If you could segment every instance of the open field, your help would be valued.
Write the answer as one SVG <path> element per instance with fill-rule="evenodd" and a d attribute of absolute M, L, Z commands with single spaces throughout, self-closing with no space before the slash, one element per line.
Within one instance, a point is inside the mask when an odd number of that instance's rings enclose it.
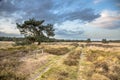
<path fill-rule="evenodd" d="M 103 44 L 99 42 L 94 42 L 87 44 L 83 42 L 59 42 L 47 43 L 43 43 L 40 45 L 39 46 L 35 44 L 24 46 L 15 46 L 13 42 L 0 42 L 0 80 L 120 80 L 120 43 L 113 43 Z M 43 49 L 43 53 L 42 51 Z"/>

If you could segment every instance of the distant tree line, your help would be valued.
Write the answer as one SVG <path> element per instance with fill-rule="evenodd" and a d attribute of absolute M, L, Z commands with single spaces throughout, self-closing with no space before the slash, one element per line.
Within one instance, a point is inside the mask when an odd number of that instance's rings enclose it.
<path fill-rule="evenodd" d="M 48 38 L 42 41 L 43 42 L 85 42 L 85 40 L 69 40 L 61 39 L 49 38 L 51 39 Z M 0 41 L 20 41 L 26 39 L 23 37 L 0 37 Z"/>
<path fill-rule="evenodd" d="M 1 35 L 0 40 L 1 41 L 12 41 L 16 40 L 19 41 L 23 39 L 24 38 L 12 37 L 3 37 L 5 36 L 2 37 Z"/>
<path fill-rule="evenodd" d="M 49 38 L 42 41 L 43 42 L 89 42 L 87 43 L 92 42 L 99 42 L 106 43 L 107 41 L 110 42 L 120 42 L 120 40 L 109 40 L 103 39 L 100 41 L 91 41 L 91 39 L 90 38 L 86 40 L 71 40 L 59 39 L 51 38 L 49 39 Z M 24 37 L 0 37 L 0 41 L 19 41 L 24 40 Z"/>

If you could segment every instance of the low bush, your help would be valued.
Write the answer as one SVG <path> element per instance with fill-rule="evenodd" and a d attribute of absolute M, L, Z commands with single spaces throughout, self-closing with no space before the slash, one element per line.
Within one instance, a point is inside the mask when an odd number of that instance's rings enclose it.
<path fill-rule="evenodd" d="M 103 73 L 110 71 L 109 70 L 108 64 L 105 62 L 97 62 L 93 64 L 96 66 L 94 67 L 98 68 L 102 68 L 103 69 Z"/>
<path fill-rule="evenodd" d="M 68 72 L 62 71 L 63 72 L 59 72 L 59 76 L 57 80 L 63 80 L 68 77 Z"/>
<path fill-rule="evenodd" d="M 60 48 L 56 48 L 46 49 L 46 52 L 51 54 L 58 55 L 62 55 L 66 54 L 69 50 L 67 47 L 64 47 Z"/>
<path fill-rule="evenodd" d="M 76 47 L 80 46 L 79 45 L 78 43 L 72 43 L 71 45 L 75 46 Z"/>
<path fill-rule="evenodd" d="M 66 59 L 64 62 L 64 64 L 71 66 L 76 65 L 80 62 L 79 61 L 75 59 Z"/>
<path fill-rule="evenodd" d="M 72 54 L 74 53 L 70 53 L 68 57 L 64 60 L 64 64 L 71 66 L 75 66 L 78 65 L 80 57 L 81 52 L 75 52 L 77 53 Z"/>
<path fill-rule="evenodd" d="M 120 66 L 118 65 L 114 65 L 113 64 L 112 69 L 111 71 L 110 69 L 111 73 L 106 73 L 103 75 L 106 75 L 109 79 L 114 80 L 120 80 Z"/>
<path fill-rule="evenodd" d="M 0 74 L 0 80 L 26 80 L 26 79 L 25 75 L 23 75 L 17 72 L 9 71 L 11 70 L 4 71 L 2 70 Z"/>

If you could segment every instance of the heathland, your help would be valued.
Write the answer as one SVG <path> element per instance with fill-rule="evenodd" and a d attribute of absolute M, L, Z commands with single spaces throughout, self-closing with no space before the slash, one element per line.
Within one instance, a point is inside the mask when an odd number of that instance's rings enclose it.
<path fill-rule="evenodd" d="M 110 43 L 104 44 L 100 42 L 93 42 L 89 43 L 81 42 L 59 42 L 43 43 L 40 45 L 35 44 L 20 46 L 16 46 L 14 42 L 1 41 L 0 44 L 0 80 L 120 80 L 120 43 Z"/>

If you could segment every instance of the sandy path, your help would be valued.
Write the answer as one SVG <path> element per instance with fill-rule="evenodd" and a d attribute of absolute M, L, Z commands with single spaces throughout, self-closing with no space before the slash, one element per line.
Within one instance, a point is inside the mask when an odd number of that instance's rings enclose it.
<path fill-rule="evenodd" d="M 74 49 L 72 49 L 66 54 L 61 56 L 60 59 L 56 60 L 52 62 L 51 63 L 50 65 L 46 67 L 40 72 L 36 74 L 33 78 L 29 79 L 30 80 L 37 80 L 39 78 L 46 72 L 50 69 L 52 68 L 52 66 L 56 65 L 54 64 L 59 64 L 59 62 L 68 56 L 70 52 L 76 49 L 75 47 Z"/>
<path fill-rule="evenodd" d="M 77 80 L 85 80 L 82 75 L 82 71 L 85 70 L 83 65 L 81 64 L 84 63 L 85 59 L 86 59 L 85 54 L 87 53 L 84 52 L 84 48 L 82 48 L 82 52 L 80 56 L 79 64 L 78 69 L 79 67 L 78 72 L 78 76 Z"/>

